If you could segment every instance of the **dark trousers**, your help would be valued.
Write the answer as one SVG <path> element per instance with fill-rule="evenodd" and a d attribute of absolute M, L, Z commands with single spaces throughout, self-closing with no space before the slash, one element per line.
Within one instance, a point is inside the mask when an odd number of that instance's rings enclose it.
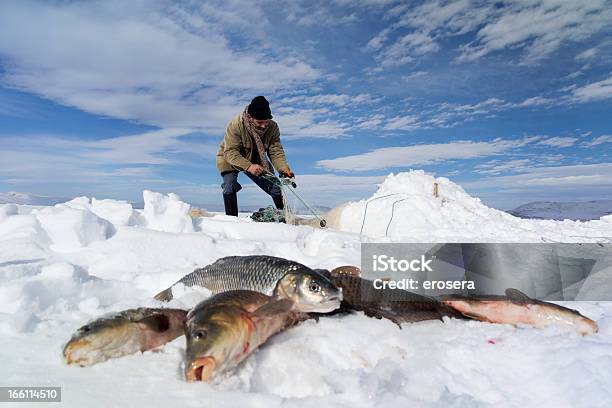
<path fill-rule="evenodd" d="M 237 215 L 238 211 L 236 193 L 242 189 L 242 187 L 238 182 L 238 171 L 230 171 L 221 173 L 223 180 L 222 186 L 226 215 Z M 280 187 L 269 180 L 255 176 L 247 172 L 243 172 L 264 191 L 272 197 L 275 204 L 278 209 L 283 209 L 282 192 Z"/>

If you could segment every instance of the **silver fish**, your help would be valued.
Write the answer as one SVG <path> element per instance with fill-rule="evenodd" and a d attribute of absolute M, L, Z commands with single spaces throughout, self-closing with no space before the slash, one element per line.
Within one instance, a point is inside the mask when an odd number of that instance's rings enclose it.
<path fill-rule="evenodd" d="M 272 296 L 287 298 L 293 301 L 295 310 L 303 312 L 315 312 L 324 313 L 334 310 L 339 307 L 342 299 L 342 293 L 328 278 L 299 263 L 281 258 L 262 255 L 252 256 L 233 256 L 221 258 L 212 264 L 196 270 L 185 276 L 169 288 L 157 294 L 154 298 L 161 301 L 168 301 L 173 298 L 172 287 L 179 283 L 188 287 L 199 286 L 207 289 L 216 294 L 232 290 L 249 290 Z"/>

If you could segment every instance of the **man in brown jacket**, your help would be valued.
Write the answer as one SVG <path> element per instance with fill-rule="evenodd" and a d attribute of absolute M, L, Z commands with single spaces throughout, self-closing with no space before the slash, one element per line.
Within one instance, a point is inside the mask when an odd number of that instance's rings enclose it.
<path fill-rule="evenodd" d="M 261 188 L 272 197 L 277 209 L 283 209 L 283 204 L 281 188 L 269 180 L 261 177 L 265 173 L 273 173 L 272 164 L 281 176 L 295 177 L 287 164 L 284 151 L 280 141 L 280 133 L 277 123 L 273 121 L 268 101 L 262 96 L 256 96 L 242 113 L 233 118 L 228 125 L 216 157 L 216 165 L 223 179 L 222 185 L 225 210 L 226 215 L 238 216 L 237 193 L 242 187 L 237 181 L 238 173 L 242 171 Z"/>

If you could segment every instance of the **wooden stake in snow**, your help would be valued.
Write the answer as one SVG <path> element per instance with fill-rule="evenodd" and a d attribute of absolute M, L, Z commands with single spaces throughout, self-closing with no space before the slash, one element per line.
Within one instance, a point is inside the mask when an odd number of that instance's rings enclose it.
<path fill-rule="evenodd" d="M 434 182 L 434 185 L 433 194 L 435 198 L 438 198 L 439 196 L 438 183 L 436 182 Z"/>

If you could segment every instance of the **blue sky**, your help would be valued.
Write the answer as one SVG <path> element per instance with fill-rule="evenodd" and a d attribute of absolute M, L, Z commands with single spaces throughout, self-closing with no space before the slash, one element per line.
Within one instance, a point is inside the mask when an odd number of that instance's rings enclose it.
<path fill-rule="evenodd" d="M 213 160 L 226 125 L 256 94 L 268 97 L 291 166 L 296 174 L 300 192 L 313 203 L 328 205 L 369 196 L 388 173 L 418 169 L 454 180 L 489 205 L 507 209 L 534 200 L 569 201 L 612 198 L 612 2 L 603 0 L 431 1 L 356 0 L 310 1 L 3 1 L 0 10 L 0 190 L 61 197 L 90 196 L 141 201 L 142 189 L 176 193 L 191 203 L 221 204 L 219 178 Z M 245 188 L 239 195 L 240 204 L 268 204 L 269 199 L 242 175 Z"/>

